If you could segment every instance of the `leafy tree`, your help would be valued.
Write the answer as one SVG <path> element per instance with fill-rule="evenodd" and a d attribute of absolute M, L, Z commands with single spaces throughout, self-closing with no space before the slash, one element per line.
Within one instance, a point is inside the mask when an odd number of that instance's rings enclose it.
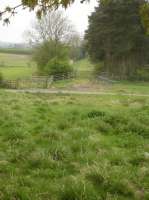
<path fill-rule="evenodd" d="M 59 43 L 55 41 L 49 40 L 51 41 L 45 41 L 41 44 L 38 44 L 35 49 L 34 47 L 33 54 L 33 60 L 37 63 L 38 71 L 42 74 L 47 73 L 47 69 L 46 66 L 49 61 L 56 57 L 57 57 L 58 60 L 68 60 L 68 48 L 63 44 L 59 42 Z"/>
<path fill-rule="evenodd" d="M 147 34 L 146 35 L 146 30 L 142 22 L 142 18 L 140 14 L 142 7 L 146 1 L 144 0 L 102 0 L 99 5 L 96 9 L 94 13 L 89 17 L 89 27 L 86 33 L 87 45 L 89 54 L 92 60 L 97 63 L 97 62 L 102 61 L 104 62 L 104 69 L 111 75 L 118 76 L 121 78 L 125 78 L 133 76 L 140 67 L 147 63 L 147 60 L 149 48 L 149 38 Z"/>
<path fill-rule="evenodd" d="M 48 75 L 53 75 L 53 78 L 55 79 L 59 78 L 57 79 L 67 79 L 72 72 L 73 71 L 72 68 L 69 63 L 68 60 L 60 60 L 60 59 L 56 57 L 52 59 L 47 63 L 46 68 L 46 70 Z"/>
<path fill-rule="evenodd" d="M 15 15 L 18 8 L 22 7 L 22 9 L 29 9 L 29 11 L 35 11 L 38 18 L 39 18 L 49 10 L 53 9 L 57 9 L 58 7 L 62 7 L 66 8 L 76 0 L 22 0 L 19 2 L 21 3 L 17 5 L 12 7 L 11 6 L 7 6 L 3 11 L 0 11 L 0 15 L 1 19 L 3 17 L 5 18 L 3 19 L 5 23 L 10 23 L 10 20 L 11 16 Z M 5 17 L 5 14 L 9 14 L 9 16 Z M 80 2 L 82 3 L 86 0 L 82 0 Z"/>
<path fill-rule="evenodd" d="M 70 38 L 68 43 L 69 49 L 69 55 L 71 59 L 75 61 L 78 60 L 83 59 L 86 55 L 85 42 L 78 33 L 74 33 Z"/>

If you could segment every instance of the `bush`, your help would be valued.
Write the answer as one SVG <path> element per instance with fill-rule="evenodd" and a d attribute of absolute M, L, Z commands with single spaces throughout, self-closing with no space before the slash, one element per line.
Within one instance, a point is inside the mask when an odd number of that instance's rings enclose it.
<path fill-rule="evenodd" d="M 35 47 L 33 53 L 33 59 L 37 64 L 38 70 L 40 74 L 47 74 L 47 65 L 49 61 L 56 57 L 60 60 L 67 60 L 68 58 L 68 48 L 63 44 L 53 41 L 46 41 L 41 44 Z"/>
<path fill-rule="evenodd" d="M 149 70 L 147 69 L 142 69 L 137 71 L 137 75 L 136 79 L 138 80 L 145 81 L 149 81 Z"/>
<path fill-rule="evenodd" d="M 72 70 L 73 71 L 71 66 L 69 64 L 67 60 L 59 60 L 59 59 L 55 57 L 56 58 L 51 59 L 47 64 L 46 66 L 46 70 L 49 75 L 53 75 L 54 79 L 61 79 L 70 78 L 68 77 L 72 74 Z"/>

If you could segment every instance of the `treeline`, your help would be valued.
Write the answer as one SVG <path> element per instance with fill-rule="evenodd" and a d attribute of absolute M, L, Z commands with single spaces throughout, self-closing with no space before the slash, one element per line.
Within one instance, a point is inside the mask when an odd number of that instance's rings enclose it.
<path fill-rule="evenodd" d="M 149 63 L 149 36 L 146 25 L 147 19 L 149 23 L 149 12 L 148 14 L 145 12 L 149 6 L 148 2 L 145 0 L 101 0 L 98 6 L 89 18 L 89 27 L 86 33 L 85 37 L 87 41 L 87 46 L 88 52 L 92 61 L 96 64 L 96 70 L 106 72 L 110 76 L 120 79 L 139 79 L 144 70 L 144 76 L 149 79 L 149 72 L 147 76 L 147 67 L 146 67 Z M 97 64 L 103 62 L 103 66 L 101 69 L 101 65 Z"/>
<path fill-rule="evenodd" d="M 23 55 L 31 55 L 32 54 L 32 50 L 29 48 L 23 48 L 25 49 L 21 48 L 0 48 L 0 53 L 16 54 Z"/>

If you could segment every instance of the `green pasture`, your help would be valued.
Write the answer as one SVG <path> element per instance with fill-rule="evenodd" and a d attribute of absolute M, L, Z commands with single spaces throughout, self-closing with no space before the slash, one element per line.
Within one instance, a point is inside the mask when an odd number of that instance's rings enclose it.
<path fill-rule="evenodd" d="M 4 66 L 14 67 L 18 66 L 21 67 L 26 66 L 30 66 L 31 64 L 31 59 L 29 55 L 12 54 L 6 53 L 0 53 L 0 67 L 6 67 Z"/>
<path fill-rule="evenodd" d="M 36 68 L 34 67 L 27 67 L 23 66 L 25 67 L 8 67 L 0 68 L 0 71 L 5 79 L 12 80 L 18 79 L 27 78 L 31 77 L 36 72 Z"/>
<path fill-rule="evenodd" d="M 104 96 L 76 95 L 68 95 L 18 94 L 1 91 L 0 94 L 0 157 L 0 199 L 5 200 L 15 199 L 20 200 L 104 200 L 136 200 L 140 199 L 149 200 L 149 115 L 149 98 L 141 97 Z"/>
<path fill-rule="evenodd" d="M 36 67 L 31 58 L 29 55 L 16 54 L 0 53 L 0 71 L 2 74 L 4 79 L 14 79 L 31 77 L 35 72 L 36 71 Z"/>

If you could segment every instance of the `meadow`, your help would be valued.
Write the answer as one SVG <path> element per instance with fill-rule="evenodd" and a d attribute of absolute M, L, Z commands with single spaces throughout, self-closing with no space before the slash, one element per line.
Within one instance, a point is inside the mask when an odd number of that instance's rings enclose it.
<path fill-rule="evenodd" d="M 0 199 L 5 200 L 90 200 L 128 200 L 149 199 L 149 172 L 148 168 L 149 164 L 149 97 L 105 96 L 83 95 L 68 95 L 24 94 L 8 93 L 2 90 L 0 92 L 0 154 Z"/>
<path fill-rule="evenodd" d="M 20 67 L 27 66 L 31 64 L 31 60 L 29 55 L 16 54 L 4 53 L 0 53 L 0 63 L 1 67 L 9 66 L 10 67 Z"/>
<path fill-rule="evenodd" d="M 0 53 L 10 54 L 21 55 L 31 55 L 31 51 L 32 52 L 30 48 L 17 48 L 19 47 L 15 48 L 16 47 L 12 48 L 13 47 L 9 48 L 0 48 Z"/>
<path fill-rule="evenodd" d="M 18 79 L 31 77 L 35 72 L 36 71 L 36 67 L 34 63 L 31 59 L 30 55 L 22 54 L 16 54 L 15 55 L 16 51 L 12 51 L 11 53 L 0 52 L 0 71 L 5 79 Z"/>

